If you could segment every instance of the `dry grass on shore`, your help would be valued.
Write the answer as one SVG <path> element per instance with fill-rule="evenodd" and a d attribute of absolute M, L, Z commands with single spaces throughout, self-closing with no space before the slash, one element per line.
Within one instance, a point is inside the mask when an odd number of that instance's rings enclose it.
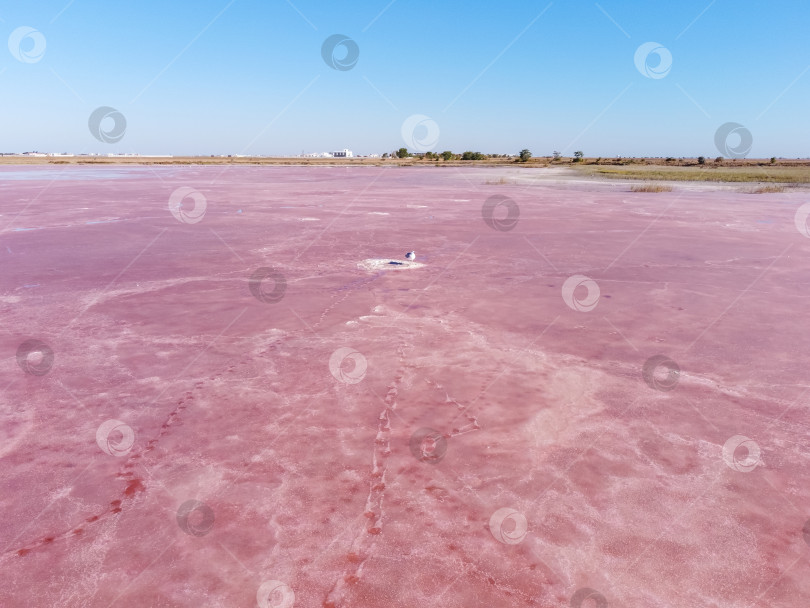
<path fill-rule="evenodd" d="M 635 185 L 631 187 L 630 192 L 650 192 L 654 193 L 663 192 L 670 192 L 674 189 L 671 186 L 663 184 L 646 184 L 642 185 Z"/>
<path fill-rule="evenodd" d="M 629 165 L 618 167 L 614 166 L 586 165 L 577 169 L 593 177 L 639 180 L 729 182 L 763 182 L 781 184 L 801 184 L 810 183 L 810 166 L 798 165 L 789 166 L 751 165 L 732 167 L 674 166 L 670 167 L 658 165 Z"/>
<path fill-rule="evenodd" d="M 787 189 L 787 187 L 783 185 L 766 185 L 752 188 L 745 190 L 745 192 L 753 194 L 784 193 Z"/>

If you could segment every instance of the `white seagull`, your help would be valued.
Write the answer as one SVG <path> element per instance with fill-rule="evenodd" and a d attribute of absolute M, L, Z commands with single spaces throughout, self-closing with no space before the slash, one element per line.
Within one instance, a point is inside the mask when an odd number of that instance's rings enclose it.
<path fill-rule="evenodd" d="M 405 256 L 407 260 L 412 261 L 415 259 L 415 252 L 413 251 L 409 251 L 411 252 L 407 252 Z"/>

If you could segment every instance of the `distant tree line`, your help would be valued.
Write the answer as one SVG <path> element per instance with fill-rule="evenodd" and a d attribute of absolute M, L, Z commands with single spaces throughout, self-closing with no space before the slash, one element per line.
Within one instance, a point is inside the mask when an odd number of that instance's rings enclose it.
<path fill-rule="evenodd" d="M 486 154 L 476 151 L 465 151 L 459 154 L 449 150 L 446 150 L 440 153 L 431 151 L 410 153 L 407 148 L 403 147 L 395 151 L 382 154 L 382 158 L 412 158 L 437 161 L 442 160 L 446 161 L 457 160 L 467 161 L 470 160 L 481 160 L 502 158 L 507 159 L 515 158 L 516 162 L 527 162 L 532 156 L 531 152 L 527 149 L 521 150 L 517 155 L 505 154 Z"/>
<path fill-rule="evenodd" d="M 486 154 L 476 151 L 465 151 L 459 154 L 448 150 L 439 153 L 430 151 L 426 152 L 417 152 L 413 153 L 409 152 L 407 148 L 403 147 L 390 153 L 383 153 L 382 158 L 413 158 L 438 161 L 442 160 L 446 161 L 455 160 L 467 161 L 472 160 L 480 160 L 504 158 L 505 159 L 512 159 L 516 162 L 528 162 L 533 156 L 529 149 L 523 149 L 515 155 L 503 154 Z M 581 151 L 575 151 L 571 162 L 582 162 L 585 154 Z M 553 160 L 561 160 L 561 153 L 555 150 L 552 156 Z"/>
<path fill-rule="evenodd" d="M 410 153 L 407 148 L 403 147 L 395 151 L 383 154 L 381 158 L 414 158 L 418 160 L 443 161 L 459 160 L 464 161 L 494 159 L 510 159 L 514 162 L 528 162 L 533 156 L 529 149 L 522 149 L 516 154 L 486 154 L 476 151 L 466 151 L 459 153 L 447 150 L 440 153 L 431 151 Z M 550 157 L 545 157 L 552 161 L 580 163 L 584 161 L 584 152 L 580 150 L 575 151 L 570 159 L 563 159 L 561 152 L 555 150 Z M 643 161 L 642 159 L 624 158 L 620 155 L 612 159 L 604 159 L 608 163 L 630 164 Z M 699 155 L 696 160 L 699 165 L 704 165 L 711 160 Z M 722 165 L 726 159 L 721 156 L 714 158 L 715 165 Z M 666 157 L 664 162 L 671 163 L 684 158 Z M 603 157 L 599 157 L 589 164 L 599 164 L 603 161 Z M 770 164 L 776 164 L 777 157 L 770 157 Z M 732 158 L 730 162 L 734 163 L 736 159 Z"/>

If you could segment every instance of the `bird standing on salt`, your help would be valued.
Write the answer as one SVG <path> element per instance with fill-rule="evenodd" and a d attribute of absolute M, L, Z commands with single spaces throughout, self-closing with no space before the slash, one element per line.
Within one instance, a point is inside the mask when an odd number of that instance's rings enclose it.
<path fill-rule="evenodd" d="M 407 260 L 411 261 L 415 260 L 415 252 L 413 251 L 409 251 L 411 252 L 407 252 L 405 256 Z"/>

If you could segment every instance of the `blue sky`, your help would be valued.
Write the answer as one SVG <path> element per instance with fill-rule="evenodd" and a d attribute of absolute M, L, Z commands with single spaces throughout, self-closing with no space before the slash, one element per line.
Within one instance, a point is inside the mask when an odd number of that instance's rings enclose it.
<path fill-rule="evenodd" d="M 345 3 L 303 0 L 227 0 L 106 2 L 96 0 L 0 2 L 0 39 L 12 41 L 0 47 L 0 151 L 135 152 L 145 154 L 291 154 L 349 148 L 360 154 L 387 152 L 413 142 L 434 150 L 514 153 L 527 147 L 537 156 L 581 150 L 588 156 L 717 156 L 714 134 L 723 123 L 736 122 L 752 133 L 751 157 L 810 157 L 810 44 L 810 3 L 798 1 L 555 1 L 497 2 L 388 0 Z M 119 142 L 103 143 L 88 128 L 88 117 L 99 106 L 113 107 L 126 118 L 126 130 Z M 333 70 L 320 55 L 323 42 L 333 34 L 343 34 L 357 43 L 359 58 L 350 70 Z M 647 77 L 635 66 L 635 51 L 646 42 L 656 42 L 672 54 L 671 68 L 661 77 Z M 403 138 L 402 124 L 417 113 L 433 121 L 407 133 Z M 40 32 L 15 43 L 24 25 Z M 657 54 L 646 61 L 655 76 Z M 109 131 L 112 118 L 101 126 Z"/>

